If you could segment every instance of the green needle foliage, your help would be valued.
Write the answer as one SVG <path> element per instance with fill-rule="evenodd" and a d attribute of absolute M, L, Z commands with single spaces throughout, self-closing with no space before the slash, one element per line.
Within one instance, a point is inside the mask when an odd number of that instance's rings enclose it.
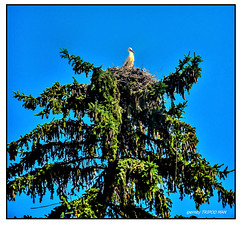
<path fill-rule="evenodd" d="M 55 207 L 46 218 L 169 218 L 172 205 L 172 201 L 166 194 L 178 192 L 182 200 L 187 194 L 194 200 L 198 210 L 202 204 L 208 202 L 216 189 L 220 200 L 224 208 L 228 204 L 231 208 L 235 201 L 235 195 L 232 190 L 228 191 L 222 186 L 221 179 L 225 179 L 230 172 L 226 169 L 221 170 L 222 165 L 217 164 L 213 166 L 195 150 L 198 142 L 195 128 L 182 121 L 186 101 L 176 104 L 175 97 L 177 93 L 185 100 L 185 92 L 189 92 L 193 85 L 201 75 L 201 69 L 199 65 L 202 61 L 200 56 L 185 55 L 183 60 L 180 60 L 175 72 L 161 80 L 157 80 L 145 70 L 137 68 L 129 69 L 124 69 L 117 67 L 110 68 L 105 71 L 100 67 L 96 67 L 92 64 L 85 62 L 78 56 L 70 55 L 66 49 L 62 49 L 60 53 L 62 58 L 67 59 L 72 66 L 75 74 L 91 74 L 91 81 L 89 85 L 79 84 L 75 78 L 72 84 L 60 85 L 57 81 L 52 87 L 47 89 L 38 97 L 29 96 L 15 92 L 15 98 L 23 102 L 23 108 L 34 110 L 41 110 L 35 115 L 48 118 L 50 114 L 63 116 L 59 119 L 55 119 L 37 127 L 29 133 L 8 144 L 7 150 L 11 161 L 19 160 L 7 167 L 7 200 L 15 200 L 15 196 L 23 192 L 31 196 L 34 202 L 38 195 L 41 202 L 46 192 L 50 191 L 52 199 L 55 192 L 59 196 L 60 206 Z M 90 123 L 85 122 L 86 117 L 90 118 Z M 166 104 L 166 99 L 171 100 L 171 104 Z"/>

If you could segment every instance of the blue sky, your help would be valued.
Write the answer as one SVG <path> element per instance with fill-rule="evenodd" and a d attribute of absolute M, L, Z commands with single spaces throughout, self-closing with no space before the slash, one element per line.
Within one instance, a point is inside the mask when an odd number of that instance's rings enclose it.
<path fill-rule="evenodd" d="M 35 112 L 21 108 L 22 103 L 13 98 L 13 91 L 18 91 L 37 96 L 57 81 L 63 84 L 74 82 L 71 76 L 75 76 L 67 61 L 60 58 L 59 53 L 59 48 L 67 48 L 70 54 L 78 55 L 97 66 L 103 65 L 103 69 L 114 66 L 121 66 L 128 55 L 127 48 L 132 47 L 135 52 L 135 66 L 147 69 L 159 79 L 174 72 L 179 60 L 190 51 L 202 55 L 202 78 L 193 87 L 190 95 L 185 95 L 188 102 L 185 115 L 185 121 L 196 128 L 199 141 L 198 150 L 212 165 L 216 163 L 228 165 L 230 169 L 234 169 L 235 154 L 234 149 L 234 84 L 234 55 L 235 51 L 234 40 L 234 6 L 168 6 L 163 6 L 8 6 L 7 11 L 7 142 L 17 140 L 20 136 L 34 129 L 37 124 L 47 122 L 39 117 L 34 116 Z M 48 195 L 41 204 L 37 201 L 33 206 L 29 197 L 22 195 L 13 202 L 8 203 L 8 217 L 20 217 L 26 214 L 37 216 L 43 216 L 49 212 L 52 207 L 35 210 L 29 208 L 58 202 L 57 198 L 50 202 Z M 172 195 L 173 201 L 172 215 L 181 214 L 187 216 L 187 212 L 195 210 L 194 201 L 187 198 L 180 202 L 177 195 Z M 199 217 L 211 217 L 211 214 L 206 215 L 203 210 L 222 210 L 222 204 L 217 202 L 217 194 L 212 198 L 209 205 L 202 205 L 200 209 L 201 213 Z M 228 190 L 234 189 L 234 172 L 223 183 Z M 234 209 L 226 208 L 226 215 L 218 213 L 212 217 L 234 217 Z M 76 76 L 79 83 L 89 83 L 90 79 L 83 76 Z"/>

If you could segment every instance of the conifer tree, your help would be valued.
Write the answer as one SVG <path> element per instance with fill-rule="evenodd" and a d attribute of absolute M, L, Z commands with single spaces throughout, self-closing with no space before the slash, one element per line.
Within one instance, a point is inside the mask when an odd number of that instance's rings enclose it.
<path fill-rule="evenodd" d="M 221 183 L 221 179 L 225 179 L 230 172 L 227 166 L 223 171 L 220 164 L 212 165 L 197 152 L 197 143 L 196 128 L 182 121 L 183 115 L 187 102 L 183 101 L 177 104 L 175 97 L 179 94 L 185 101 L 185 93 L 188 92 L 201 76 L 201 69 L 198 65 L 203 61 L 199 55 L 191 57 L 190 53 L 181 60 L 175 71 L 161 80 L 158 80 L 146 70 L 137 68 L 127 69 L 115 67 L 106 70 L 84 61 L 78 56 L 70 55 L 66 49 L 61 49 L 60 56 L 68 61 L 76 75 L 85 73 L 87 77 L 91 74 L 90 84 L 80 84 L 73 76 L 73 83 L 61 85 L 58 81 L 37 97 L 16 92 L 14 97 L 23 102 L 24 109 L 39 110 L 36 115 L 48 118 L 50 114 L 61 115 L 61 118 L 50 121 L 37 127 L 17 140 L 9 143 L 7 149 L 11 161 L 19 160 L 7 167 L 7 200 L 15 200 L 15 196 L 23 192 L 30 196 L 34 202 L 38 195 L 40 203 L 48 190 L 51 194 L 51 199 L 56 192 L 61 203 L 48 213 L 47 218 L 169 218 L 173 204 L 167 193 L 179 192 L 181 200 L 187 195 L 194 200 L 197 210 L 203 203 L 207 203 L 217 189 L 219 199 L 224 207 L 228 204 L 231 208 L 235 201 L 235 192 L 226 190 Z M 89 117 L 91 122 L 86 122 Z"/>

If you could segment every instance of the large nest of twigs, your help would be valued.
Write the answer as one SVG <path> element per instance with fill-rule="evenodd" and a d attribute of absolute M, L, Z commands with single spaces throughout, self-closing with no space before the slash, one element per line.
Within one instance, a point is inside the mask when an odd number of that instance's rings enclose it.
<path fill-rule="evenodd" d="M 118 82 L 118 86 L 125 87 L 132 90 L 134 92 L 138 92 L 139 90 L 143 90 L 147 88 L 149 86 L 151 86 L 157 82 L 157 79 L 145 69 L 141 69 L 137 67 L 132 68 L 130 69 L 119 67 L 113 67 L 107 69 L 116 77 Z"/>

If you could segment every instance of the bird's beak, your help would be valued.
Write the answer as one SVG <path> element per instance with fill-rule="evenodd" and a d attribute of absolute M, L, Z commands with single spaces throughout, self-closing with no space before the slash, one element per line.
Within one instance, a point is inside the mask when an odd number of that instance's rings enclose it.
<path fill-rule="evenodd" d="M 136 53 L 132 50 L 129 51 L 133 52 L 134 54 Z"/>

